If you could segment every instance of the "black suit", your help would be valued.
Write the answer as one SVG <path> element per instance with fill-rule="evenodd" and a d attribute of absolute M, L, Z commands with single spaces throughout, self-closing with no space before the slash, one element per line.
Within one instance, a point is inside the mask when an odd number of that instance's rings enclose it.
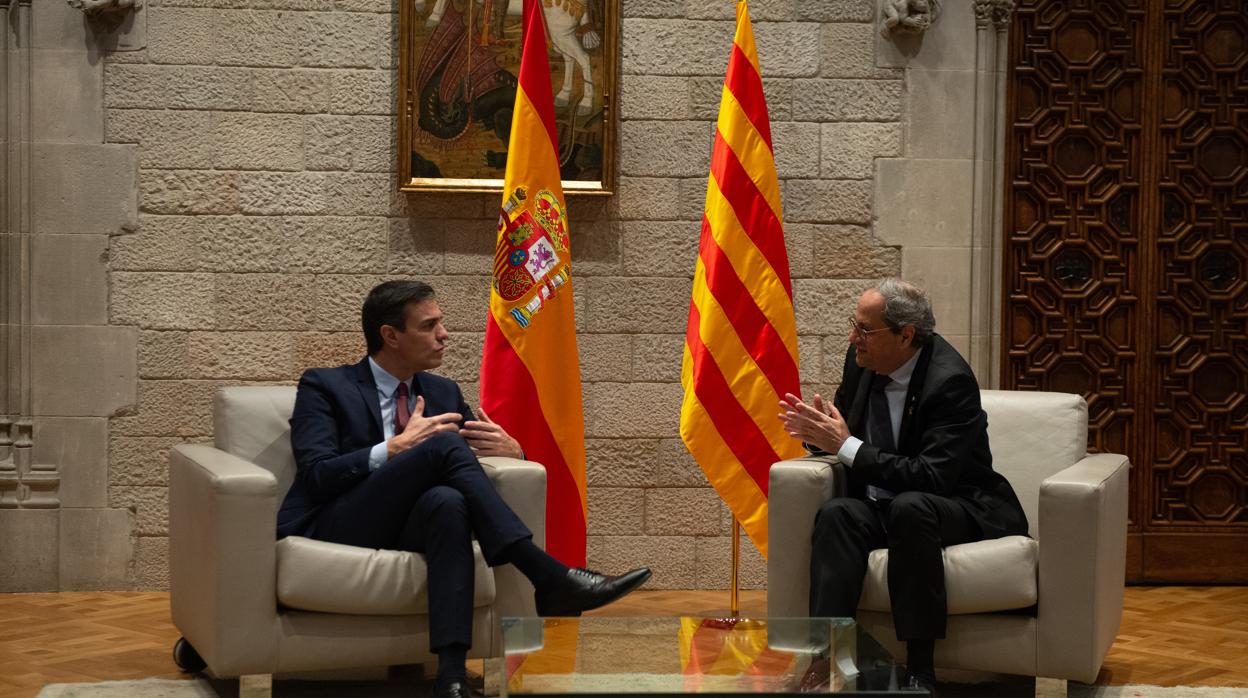
<path fill-rule="evenodd" d="M 1027 532 L 1026 517 L 1008 481 L 992 469 L 987 430 L 987 418 L 980 405 L 979 385 L 965 360 L 938 334 L 921 348 L 904 401 L 896 449 L 886 450 L 865 442 L 857 452 L 852 467 L 847 467 L 849 496 L 828 500 L 818 514 L 812 541 L 811 612 L 813 616 L 854 616 L 861 593 L 868 552 L 873 548 L 889 547 L 889 588 L 899 640 L 923 640 L 944 638 L 946 615 L 942 546 Z M 852 434 L 865 439 L 870 386 L 875 372 L 857 366 L 852 345 L 847 354 L 842 383 L 834 399 Z M 897 494 L 892 501 L 868 501 L 864 495 L 869 484 Z"/>
<path fill-rule="evenodd" d="M 356 364 L 307 370 L 301 378 L 291 421 L 291 441 L 297 468 L 296 477 L 279 510 L 277 538 L 294 535 L 365 547 L 423 552 L 429 568 L 430 636 L 433 651 L 452 645 L 471 646 L 473 571 L 471 541 L 474 533 L 489 564 L 499 564 L 505 547 L 532 535 L 495 491 L 469 446 L 458 434 L 443 432 L 386 461 L 374 472 L 369 469 L 370 449 L 384 440 L 379 394 L 367 358 Z M 472 420 L 473 416 L 455 382 L 431 374 L 419 373 L 413 378 L 411 405 L 419 394 L 425 399 L 424 417 L 455 411 Z"/>

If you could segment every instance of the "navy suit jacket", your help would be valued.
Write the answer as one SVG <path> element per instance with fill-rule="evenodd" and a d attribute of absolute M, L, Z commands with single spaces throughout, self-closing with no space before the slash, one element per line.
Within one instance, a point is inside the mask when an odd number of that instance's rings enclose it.
<path fill-rule="evenodd" d="M 848 468 L 850 495 L 862 498 L 867 484 L 895 492 L 920 491 L 951 498 L 961 503 L 979 525 L 985 539 L 1027 533 L 1026 516 L 1009 482 L 992 468 L 986 416 L 981 407 L 979 386 L 970 368 L 960 354 L 940 336 L 935 334 L 921 349 L 905 398 L 896 451 L 887 451 L 865 443 L 858 450 L 852 467 Z M 856 365 L 855 350 L 852 344 L 847 354 L 842 382 L 834 401 L 854 436 L 864 436 L 870 384 L 875 372 Z"/>
<path fill-rule="evenodd" d="M 319 508 L 349 491 L 370 475 L 368 461 L 371 448 L 384 440 L 379 398 L 372 372 L 366 358 L 358 363 L 331 368 L 310 368 L 301 377 L 290 423 L 292 448 L 297 468 L 296 477 L 278 512 L 277 538 L 308 533 Z M 424 397 L 424 417 L 457 411 L 467 420 L 475 419 L 457 384 L 449 379 L 423 372 L 414 375 L 413 392 Z"/>

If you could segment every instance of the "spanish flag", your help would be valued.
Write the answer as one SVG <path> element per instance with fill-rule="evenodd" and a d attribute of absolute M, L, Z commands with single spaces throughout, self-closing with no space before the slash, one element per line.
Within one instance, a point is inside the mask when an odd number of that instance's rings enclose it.
<path fill-rule="evenodd" d="M 543 16 L 535 0 L 525 0 L 523 8 L 523 47 L 509 145 L 502 205 L 499 213 L 489 313 L 482 362 L 480 391 L 482 408 L 520 443 L 527 458 L 545 465 L 547 475 L 546 550 L 569 566 L 585 565 L 587 507 L 583 415 L 574 313 L 569 229 L 557 155 L 558 144 Z"/>
<path fill-rule="evenodd" d="M 783 233 L 780 194 L 773 156 L 770 127 L 747 3 L 743 0 L 736 5 L 736 32 L 720 103 L 682 363 L 683 400 L 680 431 L 684 443 L 761 553 L 767 555 L 767 497 L 769 468 L 774 462 L 803 455 L 802 447 L 785 432 L 777 415 L 777 404 L 786 392 L 800 394 L 796 329 L 788 262 Z"/>

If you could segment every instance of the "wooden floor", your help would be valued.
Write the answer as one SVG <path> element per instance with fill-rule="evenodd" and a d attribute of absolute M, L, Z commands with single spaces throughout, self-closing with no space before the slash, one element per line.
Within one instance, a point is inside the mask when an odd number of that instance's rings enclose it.
<path fill-rule="evenodd" d="M 150 677 L 181 678 L 169 652 L 179 635 L 169 619 L 168 595 L 164 593 L 59 593 L 55 594 L 0 594 L 0 696 L 31 697 L 46 683 L 103 681 Z M 1108 685 L 1138 684 L 1248 687 L 1248 587 L 1128 587 L 1122 627 L 1096 683 Z M 727 592 L 641 591 L 595 614 L 600 615 L 679 615 L 728 608 Z M 744 614 L 765 614 L 764 592 L 742 592 L 740 607 Z"/>

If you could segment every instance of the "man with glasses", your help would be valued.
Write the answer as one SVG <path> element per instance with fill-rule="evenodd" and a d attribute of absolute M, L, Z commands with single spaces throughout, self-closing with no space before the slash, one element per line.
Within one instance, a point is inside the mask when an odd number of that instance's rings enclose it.
<path fill-rule="evenodd" d="M 848 495 L 825 501 L 816 517 L 812 539 L 810 614 L 814 617 L 854 617 L 861 597 L 870 550 L 889 549 L 888 584 L 897 639 L 906 642 L 911 683 L 935 693 L 934 642 L 945 637 L 947 614 L 942 548 L 954 544 L 1027 533 L 1026 517 L 1010 484 L 991 467 L 986 416 L 981 407 L 979 387 L 970 367 L 947 341 L 934 332 L 935 322 L 929 299 L 921 289 L 898 278 L 883 279 L 863 293 L 849 322 L 849 342 L 842 382 L 830 404 L 817 394 L 808 403 L 789 393 L 781 403 L 786 431 L 816 452 L 842 463 L 848 478 Z"/>

